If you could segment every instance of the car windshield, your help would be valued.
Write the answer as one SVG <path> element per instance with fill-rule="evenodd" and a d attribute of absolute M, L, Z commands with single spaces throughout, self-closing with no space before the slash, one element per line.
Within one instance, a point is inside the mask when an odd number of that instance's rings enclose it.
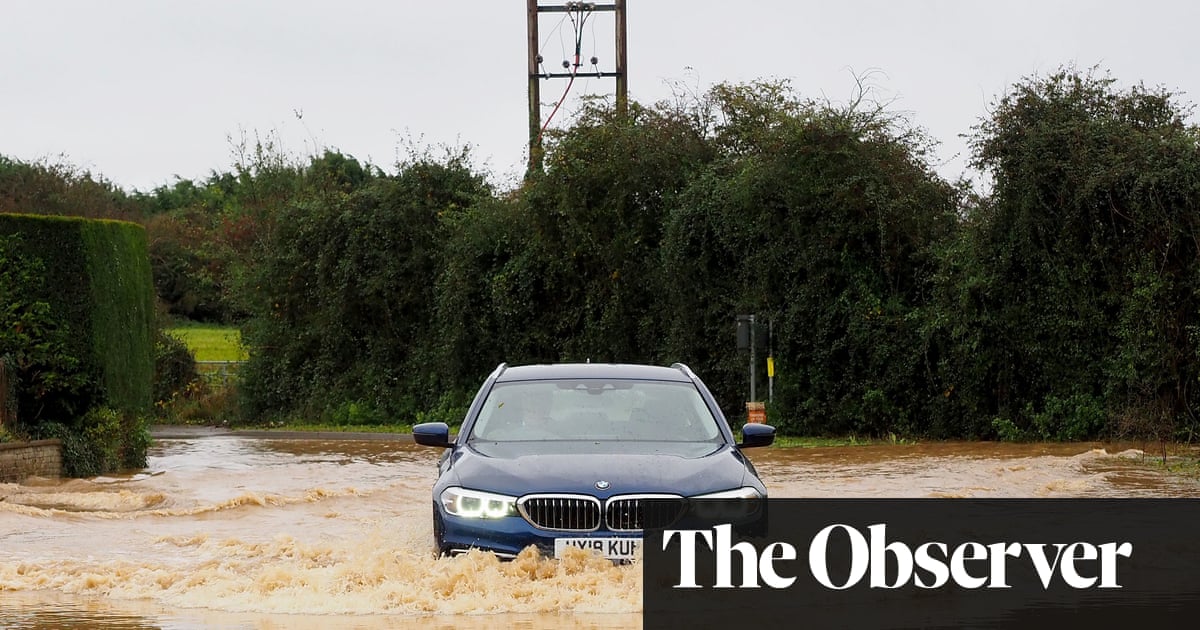
<path fill-rule="evenodd" d="M 694 384 L 663 381 L 579 379 L 566 381 L 533 381 L 497 383 L 490 392 L 468 439 L 501 442 L 512 441 L 636 441 L 719 442 L 724 439 L 715 419 Z"/>

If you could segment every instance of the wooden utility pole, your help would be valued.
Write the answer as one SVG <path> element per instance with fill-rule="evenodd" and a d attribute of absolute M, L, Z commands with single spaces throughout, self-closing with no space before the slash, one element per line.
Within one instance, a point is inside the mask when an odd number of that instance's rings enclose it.
<path fill-rule="evenodd" d="M 569 2 L 559 5 L 540 5 L 538 0 L 527 0 L 528 87 L 529 105 L 529 156 L 528 173 L 542 170 L 543 149 L 541 140 L 543 125 L 541 117 L 540 81 L 550 79 L 574 79 L 579 72 L 580 62 L 577 55 L 574 66 L 565 67 L 565 72 L 545 72 L 539 52 L 538 20 L 541 13 L 573 13 L 581 17 L 596 12 L 614 12 L 616 22 L 614 38 L 616 58 L 614 71 L 584 72 L 587 77 L 614 78 L 616 82 L 616 108 L 619 115 L 625 115 L 628 106 L 626 8 L 626 0 L 616 0 L 611 4 L 600 4 L 589 2 Z"/>
<path fill-rule="evenodd" d="M 616 62 L 616 105 L 618 114 L 623 116 L 627 113 L 628 95 L 627 76 L 626 72 L 627 62 L 627 54 L 626 45 L 627 39 L 626 4 L 626 0 L 615 0 L 615 15 L 616 19 L 615 38 Z"/>
<path fill-rule="evenodd" d="M 542 152 L 540 140 L 541 117 L 540 110 L 540 64 L 538 22 L 539 11 L 538 0 L 527 0 L 528 89 L 529 141 L 529 158 L 528 171 L 541 170 L 542 166 Z"/>

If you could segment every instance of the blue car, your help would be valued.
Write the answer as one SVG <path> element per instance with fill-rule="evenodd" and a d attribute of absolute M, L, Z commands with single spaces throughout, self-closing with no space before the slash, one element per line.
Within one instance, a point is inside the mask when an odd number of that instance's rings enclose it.
<path fill-rule="evenodd" d="M 486 380 L 474 400 L 455 439 L 451 439 L 447 423 L 423 423 L 412 428 L 416 443 L 448 449 L 439 462 L 440 475 L 433 488 L 433 519 L 435 542 L 440 554 L 458 554 L 474 548 L 492 551 L 502 558 L 511 558 L 532 544 L 547 556 L 560 556 L 570 547 L 582 547 L 614 560 L 634 558 L 644 529 L 669 526 L 691 498 L 766 498 L 766 489 L 741 449 L 772 444 L 775 430 L 766 424 L 746 424 L 739 444 L 709 390 L 687 366 L 564 364 L 510 367 L 502 363 Z"/>

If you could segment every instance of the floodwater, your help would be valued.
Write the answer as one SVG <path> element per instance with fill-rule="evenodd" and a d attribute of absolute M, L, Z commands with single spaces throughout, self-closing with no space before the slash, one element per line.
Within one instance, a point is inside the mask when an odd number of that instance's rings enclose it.
<path fill-rule="evenodd" d="M 581 554 L 557 561 L 528 554 L 504 564 L 485 552 L 438 560 L 433 555 L 429 492 L 440 450 L 387 440 L 267 439 L 222 435 L 158 440 L 150 452 L 148 468 L 135 474 L 80 480 L 30 480 L 23 484 L 0 484 L 0 628 L 393 628 L 624 628 L 641 626 L 641 574 L 639 566 L 618 566 Z M 749 451 L 773 497 L 1109 497 L 1200 496 L 1200 482 L 1146 465 L 1140 451 L 1094 445 L 1019 445 L 984 443 L 937 443 L 913 445 L 761 450 Z"/>

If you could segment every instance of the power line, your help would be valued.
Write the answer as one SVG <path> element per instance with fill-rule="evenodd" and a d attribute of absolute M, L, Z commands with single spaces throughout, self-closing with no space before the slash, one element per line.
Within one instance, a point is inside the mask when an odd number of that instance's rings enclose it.
<path fill-rule="evenodd" d="M 559 5 L 539 5 L 539 0 L 527 0 L 527 15 L 529 103 L 529 171 L 540 170 L 542 163 L 542 136 L 570 93 L 583 62 L 582 58 L 583 38 L 588 22 L 594 12 L 613 12 L 616 17 L 614 39 L 616 51 L 615 70 L 605 72 L 599 68 L 599 61 L 595 54 L 595 24 L 592 20 L 593 53 L 589 61 L 595 72 L 584 73 L 595 78 L 614 78 L 616 82 L 616 105 L 619 116 L 627 112 L 626 35 L 625 0 L 617 0 L 612 4 L 599 4 L 591 2 L 569 2 Z M 540 42 L 538 35 L 538 20 L 540 13 L 565 13 L 564 19 L 560 20 L 551 35 L 558 33 L 561 47 L 565 19 L 571 19 L 574 38 L 573 60 L 563 59 L 563 72 L 549 72 L 545 70 L 543 52 L 547 42 Z M 568 79 L 567 86 L 543 125 L 541 118 L 540 81 L 559 78 Z M 564 47 L 563 55 L 568 56 Z"/>
<path fill-rule="evenodd" d="M 585 25 L 592 12 L 592 5 L 587 5 L 583 3 L 574 3 L 573 10 L 568 10 L 566 14 L 571 20 L 575 36 L 574 49 L 574 64 L 565 59 L 562 63 L 564 68 L 569 70 L 571 75 L 567 85 L 561 97 L 557 102 L 539 132 L 537 140 L 539 146 L 542 138 L 553 118 L 567 98 L 573 85 L 579 69 L 582 65 L 581 60 L 582 39 Z M 594 54 L 592 58 L 593 65 L 595 65 L 596 59 Z"/>

